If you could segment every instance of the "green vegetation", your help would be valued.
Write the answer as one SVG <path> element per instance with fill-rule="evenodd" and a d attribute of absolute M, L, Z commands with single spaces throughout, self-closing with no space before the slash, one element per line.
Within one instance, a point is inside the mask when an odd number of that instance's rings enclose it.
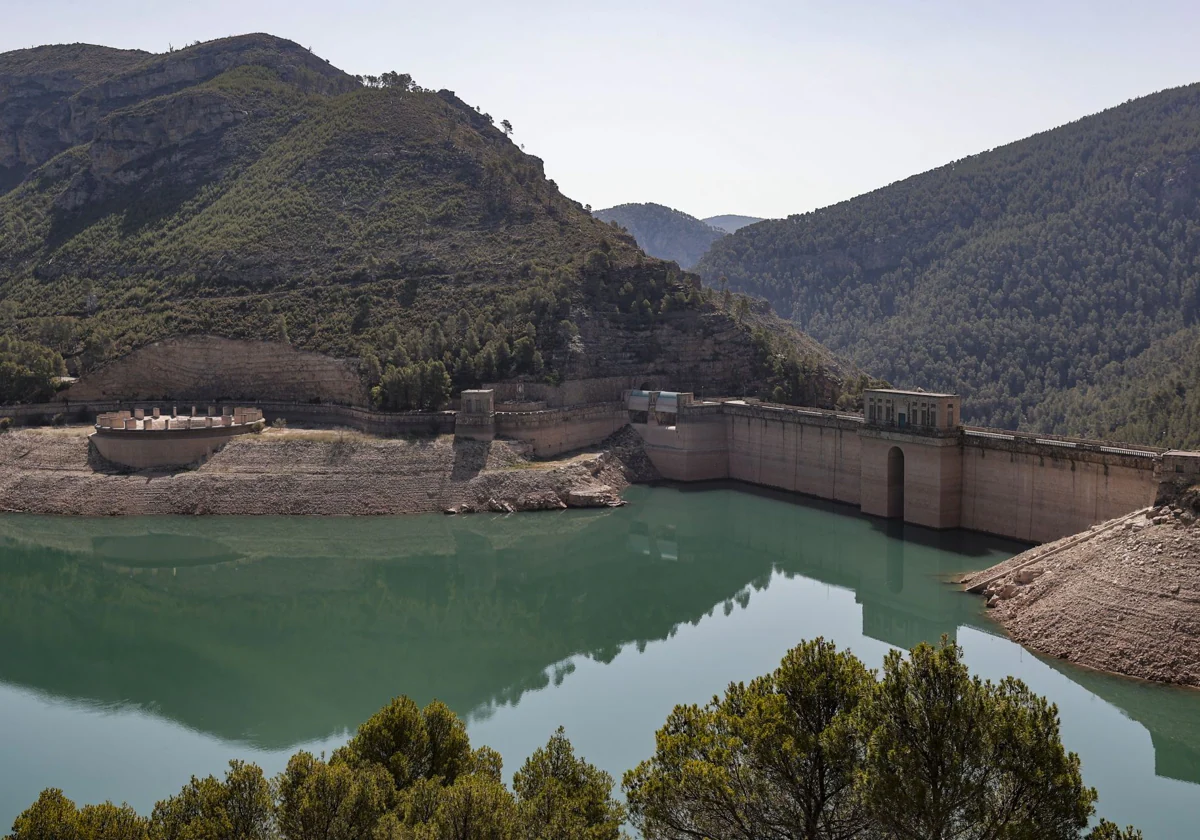
<path fill-rule="evenodd" d="M 364 376 L 383 405 L 398 407 L 436 404 L 411 382 L 441 364 L 454 390 L 515 376 L 552 381 L 568 376 L 620 374 L 620 368 L 595 369 L 596 355 L 579 344 L 580 326 L 700 329 L 729 316 L 674 265 L 645 257 L 630 236 L 593 218 L 544 176 L 542 163 L 510 142 L 510 127 L 446 91 L 428 91 L 402 72 L 352 78 L 295 44 L 264 34 L 198 44 L 162 55 L 89 60 L 89 73 L 55 95 L 39 121 L 60 123 L 50 135 L 14 100 L 0 95 L 0 125 L 20 135 L 37 168 L 0 161 L 0 332 L 60 353 L 72 373 L 85 372 L 160 338 L 194 333 L 285 341 L 299 348 L 362 359 Z M 80 62 L 77 48 L 56 47 L 37 50 L 38 67 Z M 34 58 L 23 53 L 0 55 L 17 72 Z M 76 126 L 69 115 L 85 111 L 94 124 Z"/>
<path fill-rule="evenodd" d="M 655 755 L 624 776 L 628 810 L 613 798 L 613 779 L 578 756 L 560 727 L 514 776 L 512 791 L 503 782 L 501 757 L 487 746 L 472 750 L 464 724 L 440 701 L 420 708 L 408 697 L 398 697 L 360 726 L 354 737 L 327 760 L 302 751 L 294 755 L 283 772 L 269 782 L 255 765 L 232 760 L 224 780 L 194 778 L 175 796 L 157 803 L 148 819 L 110 803 L 78 808 L 57 789 L 47 789 L 14 823 L 9 840 L 178 840 L 193 838 L 328 840 L 618 840 L 626 814 L 647 840 L 763 840 L 840 840 L 892 838 L 919 840 L 998 840 L 1027 837 L 1043 840 L 1139 840 L 1140 833 L 1104 822 L 1085 835 L 1097 794 L 1082 785 L 1078 757 L 1065 751 L 1059 738 L 1057 709 L 1012 677 L 997 685 L 970 677 L 956 644 L 920 645 L 907 657 L 889 653 L 881 680 L 850 654 L 819 638 L 790 650 L 777 670 L 748 684 L 735 684 L 705 707 L 678 705 L 657 735 Z"/>
<path fill-rule="evenodd" d="M 1154 342 L 1143 352 L 1123 362 L 1115 362 L 1100 370 L 1091 382 L 1078 384 L 1070 390 L 1048 395 L 1031 414 L 1031 424 L 1040 430 L 1053 433 L 1071 432 L 1096 437 L 1190 449 L 1200 448 L 1200 326 L 1195 325 Z"/>
<path fill-rule="evenodd" d="M 964 394 L 964 414 L 970 422 L 1081 433 L 1119 434 L 1138 441 L 1171 445 L 1195 440 L 1194 416 L 1185 430 L 1162 407 L 1194 404 L 1195 396 L 1170 396 L 1177 374 L 1165 366 L 1182 354 L 1160 344 L 1195 328 L 1200 311 L 1200 156 L 1200 84 L 1155 94 L 1013 144 L 958 161 L 854 199 L 810 213 L 754 225 L 717 242 L 697 268 L 710 284 L 759 294 L 821 342 L 897 385 L 953 389 Z M 1086 386 L 1102 382 L 1101 395 L 1120 397 L 1119 417 L 1094 423 Z M 1141 381 L 1140 355 L 1160 360 L 1149 382 Z"/>
<path fill-rule="evenodd" d="M 61 355 L 38 344 L 0 335 L 0 404 L 35 402 L 48 399 L 55 393 L 54 378 L 66 375 L 66 368 Z"/>
<path fill-rule="evenodd" d="M 267 780 L 258 766 L 232 760 L 224 779 L 194 777 L 178 794 L 156 804 L 148 820 L 127 807 L 108 804 L 78 808 L 57 789 L 45 790 L 34 804 L 15 820 L 9 840 L 190 840 L 194 838 L 241 840 L 494 840 L 617 840 L 626 811 L 612 796 L 613 778 L 575 755 L 561 728 L 516 773 L 512 792 L 503 783 L 501 756 L 486 746 L 472 751 L 464 724 L 443 704 L 436 701 L 421 709 L 408 697 L 399 697 L 360 726 L 356 735 L 326 761 L 301 750 L 274 780 Z"/>
<path fill-rule="evenodd" d="M 880 680 L 852 655 L 819 638 L 790 650 L 777 670 L 748 684 L 731 684 L 724 695 L 705 706 L 677 706 L 657 735 L 655 755 L 624 776 L 631 820 L 647 840 L 706 838 L 713 840 L 896 838 L 935 840 L 1034 837 L 1044 840 L 1080 838 L 1094 810 L 1095 791 L 1083 786 L 1077 756 L 1065 752 L 1059 738 L 1057 709 L 1012 677 L 997 685 L 970 677 L 957 646 L 944 641 L 939 648 L 919 644 L 907 659 L 893 651 L 886 659 Z M 1088 840 L 1120 836 L 1104 822 Z"/>
<path fill-rule="evenodd" d="M 685 269 L 691 269 L 708 250 L 712 243 L 726 235 L 726 231 L 717 229 L 694 217 L 680 211 L 654 203 L 630 203 L 596 211 L 592 214 L 598 219 L 618 226 L 629 232 L 646 253 L 657 258 L 674 261 Z"/>

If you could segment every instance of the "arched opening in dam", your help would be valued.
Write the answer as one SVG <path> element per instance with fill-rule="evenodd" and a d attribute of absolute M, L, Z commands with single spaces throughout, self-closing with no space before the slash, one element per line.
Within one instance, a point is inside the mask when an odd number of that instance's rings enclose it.
<path fill-rule="evenodd" d="M 888 494 L 887 513 L 887 518 L 904 518 L 904 455 L 900 447 L 894 446 L 889 450 L 887 464 L 887 490 Z"/>

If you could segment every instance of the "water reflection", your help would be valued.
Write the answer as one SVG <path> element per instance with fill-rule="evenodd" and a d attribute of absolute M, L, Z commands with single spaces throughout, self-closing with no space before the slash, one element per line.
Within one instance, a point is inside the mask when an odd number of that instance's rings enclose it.
<path fill-rule="evenodd" d="M 944 576 L 989 564 L 1021 548 L 1018 544 L 960 532 L 944 534 L 861 518 L 848 508 L 789 499 L 787 503 L 744 492 L 636 489 L 633 504 L 620 510 L 504 517 L 421 517 L 390 519 L 170 518 L 84 520 L 0 516 L 0 681 L 55 697 L 116 708 L 137 707 L 204 733 L 259 749 L 284 749 L 345 732 L 399 692 L 423 701 L 440 696 L 461 714 L 477 719 L 570 676 L 580 656 L 605 664 L 630 645 L 637 650 L 717 611 L 729 616 L 781 572 L 854 591 L 864 636 L 904 648 L 970 627 L 994 633 L 978 602 L 939 582 Z M 1151 732 L 1159 775 L 1200 782 L 1200 702 L 1195 694 L 1137 684 L 1050 663 Z"/>

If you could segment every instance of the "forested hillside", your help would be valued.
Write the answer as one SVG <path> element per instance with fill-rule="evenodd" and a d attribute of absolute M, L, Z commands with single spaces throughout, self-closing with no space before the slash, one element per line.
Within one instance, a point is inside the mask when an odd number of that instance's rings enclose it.
<path fill-rule="evenodd" d="M 1122 363 L 1115 362 L 1098 373 L 1092 382 L 1078 384 L 1069 390 L 1049 395 L 1031 412 L 1033 429 L 1054 433 L 1072 432 L 1077 434 L 1200 450 L 1200 326 L 1194 325 L 1153 343 L 1147 350 Z"/>
<path fill-rule="evenodd" d="M 447 391 L 514 376 L 542 379 L 643 370 L 674 352 L 695 370 L 744 370 L 744 379 L 712 386 L 772 392 L 781 355 L 792 370 L 816 370 L 833 396 L 842 371 L 829 352 L 792 330 L 699 289 L 699 279 L 643 254 L 630 236 L 593 218 L 544 176 L 541 159 L 523 153 L 491 117 L 449 92 L 424 89 L 403 73 L 353 78 L 296 44 L 268 35 L 248 34 L 157 55 L 81 45 L 45 47 L 0 55 L 0 333 L 47 350 L 43 358 L 21 343 L 23 360 L 63 358 L 71 373 L 84 373 L 162 337 L 193 334 L 286 341 L 300 348 L 359 358 L 383 406 L 409 408 L 414 387 L 441 398 Z M 707 347 L 719 347 L 724 359 L 699 354 Z M 0 393 L 0 404 L 32 391 Z"/>
<path fill-rule="evenodd" d="M 631 203 L 595 211 L 593 215 L 603 221 L 616 223 L 629 232 L 646 253 L 657 258 L 674 261 L 687 270 L 692 268 L 716 240 L 726 235 L 727 231 L 718 230 L 702 221 L 681 211 L 653 203 Z"/>
<path fill-rule="evenodd" d="M 962 160 L 825 209 L 755 225 L 717 242 L 698 268 L 708 283 L 762 295 L 811 335 L 897 385 L 959 390 L 966 397 L 964 415 L 969 421 L 994 425 L 1051 427 L 1064 432 L 1113 433 L 1146 442 L 1179 443 L 1182 432 L 1157 409 L 1175 377 L 1166 360 L 1183 358 L 1172 337 L 1196 324 L 1200 294 L 1200 84 L 1142 98 L 1034 137 Z M 1119 416 L 1100 422 L 1084 394 L 1120 394 Z"/>

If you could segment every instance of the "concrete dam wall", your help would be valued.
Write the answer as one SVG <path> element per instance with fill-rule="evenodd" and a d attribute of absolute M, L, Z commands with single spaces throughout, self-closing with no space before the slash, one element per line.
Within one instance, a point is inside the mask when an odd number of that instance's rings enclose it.
<path fill-rule="evenodd" d="M 942 395 L 918 395 L 903 414 L 869 416 L 732 401 L 694 404 L 682 393 L 675 414 L 647 411 L 644 422 L 635 422 L 652 461 L 666 479 L 682 481 L 732 479 L 860 506 L 865 513 L 940 529 L 960 527 L 1031 542 L 1049 542 L 1153 503 L 1167 462 L 1172 473 L 1182 458 L 1190 463 L 1195 459 L 1157 449 L 966 428 L 957 424 L 957 405 Z M 941 421 L 908 421 L 921 410 L 942 398 Z"/>

